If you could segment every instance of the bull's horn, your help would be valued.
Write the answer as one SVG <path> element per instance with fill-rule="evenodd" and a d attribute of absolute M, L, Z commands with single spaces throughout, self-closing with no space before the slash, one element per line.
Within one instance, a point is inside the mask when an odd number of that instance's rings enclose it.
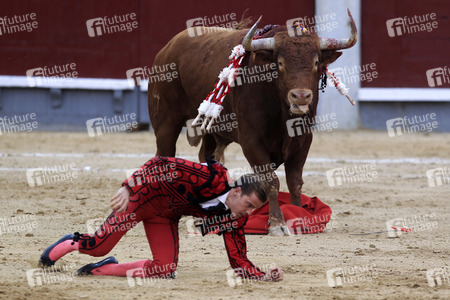
<path fill-rule="evenodd" d="M 274 48 L 275 43 L 274 38 L 265 38 L 254 40 L 253 41 L 253 37 L 258 27 L 258 25 L 262 17 L 261 15 L 258 20 L 256 22 L 251 28 L 243 39 L 242 44 L 245 50 L 251 52 L 249 51 L 266 50 L 273 50 Z"/>
<path fill-rule="evenodd" d="M 357 29 L 351 13 L 349 9 L 347 9 L 349 17 L 350 17 L 351 21 L 351 37 L 347 39 L 342 39 L 324 38 L 320 38 L 320 49 L 323 50 L 333 50 L 346 49 L 352 47 L 357 41 Z"/>

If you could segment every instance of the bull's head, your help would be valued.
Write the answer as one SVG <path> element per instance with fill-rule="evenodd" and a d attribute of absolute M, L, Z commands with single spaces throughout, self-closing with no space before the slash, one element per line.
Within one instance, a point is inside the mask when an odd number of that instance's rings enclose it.
<path fill-rule="evenodd" d="M 285 31 L 280 31 L 273 37 L 254 40 L 252 39 L 261 17 L 258 20 L 248 32 L 244 38 L 242 43 L 246 51 L 253 51 L 253 58 L 256 64 L 276 62 L 278 68 L 278 79 L 277 84 L 280 95 L 286 102 L 293 114 L 302 115 L 307 114 L 311 107 L 317 107 L 317 101 L 314 97 L 318 91 L 318 83 L 322 73 L 323 67 L 335 61 L 342 53 L 335 50 L 346 49 L 351 47 L 357 42 L 357 29 L 349 9 L 348 13 L 351 20 L 351 37 L 347 39 L 320 38 L 314 34 L 307 34 L 292 37 Z"/>

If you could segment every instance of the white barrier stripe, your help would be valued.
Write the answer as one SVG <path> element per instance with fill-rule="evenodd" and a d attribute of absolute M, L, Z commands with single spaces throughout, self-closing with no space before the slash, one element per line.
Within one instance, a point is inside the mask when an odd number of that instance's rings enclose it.
<path fill-rule="evenodd" d="M 15 88 L 45 88 L 68 89 L 100 90 L 133 90 L 135 86 L 135 80 L 108 78 L 79 78 L 77 77 L 69 79 L 48 80 L 48 77 L 32 77 L 24 76 L 0 75 L 0 87 Z M 40 80 L 40 82 L 36 82 L 36 80 Z M 29 85 L 33 82 L 32 86 Z"/>
<path fill-rule="evenodd" d="M 430 101 L 437 101 L 448 102 L 450 98 L 450 88 L 360 88 L 358 91 L 358 101 L 404 101 L 408 102 L 417 101 L 423 102 Z"/>

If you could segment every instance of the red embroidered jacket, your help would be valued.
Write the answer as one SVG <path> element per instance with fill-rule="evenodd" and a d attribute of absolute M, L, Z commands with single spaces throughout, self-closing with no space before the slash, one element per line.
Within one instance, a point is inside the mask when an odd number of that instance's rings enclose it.
<path fill-rule="evenodd" d="M 209 159 L 205 165 L 178 158 L 168 157 L 154 157 L 147 162 L 122 184 L 130 191 L 131 195 L 139 194 L 139 199 L 133 201 L 151 201 L 162 196 L 167 199 L 168 209 L 164 211 L 164 216 L 177 221 L 183 215 L 189 215 L 202 218 L 201 230 L 203 235 L 213 232 L 223 235 L 226 249 L 231 266 L 240 277 L 257 279 L 266 274 L 251 263 L 246 254 L 247 253 L 244 229 L 248 216 L 237 219 L 232 219 L 230 210 L 216 213 L 208 212 L 201 207 L 200 203 L 213 199 L 228 192 L 231 188 L 228 184 L 227 169 L 221 164 Z"/>

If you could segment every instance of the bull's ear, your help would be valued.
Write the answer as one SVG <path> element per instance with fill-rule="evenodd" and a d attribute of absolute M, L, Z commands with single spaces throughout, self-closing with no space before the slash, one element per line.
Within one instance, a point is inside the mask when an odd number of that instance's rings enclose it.
<path fill-rule="evenodd" d="M 265 50 L 260 50 L 252 52 L 252 58 L 254 62 L 258 65 L 262 65 L 269 64 L 274 62 L 273 57 L 273 51 Z"/>
<path fill-rule="evenodd" d="M 320 63 L 323 65 L 327 65 L 332 63 L 338 59 L 342 54 L 342 52 L 336 51 L 332 50 L 334 51 L 322 51 L 321 54 L 321 59 Z"/>

